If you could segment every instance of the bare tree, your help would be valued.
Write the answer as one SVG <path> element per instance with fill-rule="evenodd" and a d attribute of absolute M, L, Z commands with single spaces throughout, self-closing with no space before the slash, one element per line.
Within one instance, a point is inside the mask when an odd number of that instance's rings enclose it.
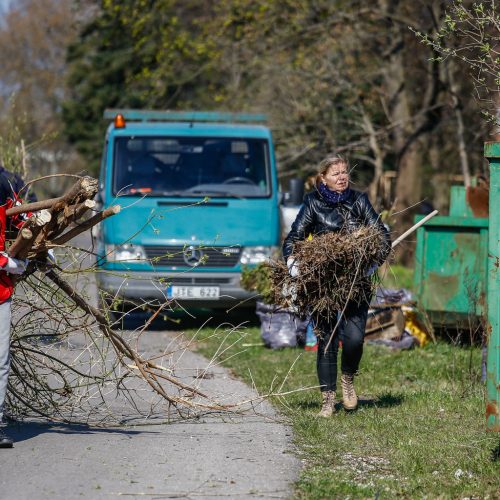
<path fill-rule="evenodd" d="M 5 13 L 0 26 L 0 49 L 2 53 L 0 64 L 0 106 L 3 111 L 0 123 L 0 135 L 7 138 L 10 146 L 19 147 L 22 139 L 27 146 L 27 159 L 31 176 L 56 173 L 62 164 L 67 172 L 69 164 L 75 170 L 82 167 L 63 136 L 60 115 L 62 102 L 66 97 L 67 91 L 65 79 L 66 59 L 66 47 L 76 34 L 74 1 L 70 0 L 22 0 L 10 3 L 10 8 Z M 47 184 L 53 195 L 58 190 L 58 186 Z"/>

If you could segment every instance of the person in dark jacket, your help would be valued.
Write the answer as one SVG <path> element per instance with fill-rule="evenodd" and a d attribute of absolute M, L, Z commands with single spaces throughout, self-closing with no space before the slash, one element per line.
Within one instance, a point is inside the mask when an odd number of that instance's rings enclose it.
<path fill-rule="evenodd" d="M 21 196 L 25 201 L 25 202 L 32 203 L 37 201 L 36 195 L 29 188 L 25 190 L 25 183 L 21 176 L 6 169 L 0 164 L 0 200 L 6 200 L 10 198 L 14 201 L 17 200 L 17 196 Z"/>
<path fill-rule="evenodd" d="M 300 272 L 300 262 L 296 261 L 293 254 L 294 243 L 305 239 L 310 235 L 317 235 L 328 232 L 343 230 L 354 230 L 364 225 L 377 225 L 385 236 L 385 245 L 381 253 L 382 257 L 380 262 L 373 263 L 373 267 L 365 271 L 368 276 L 388 257 L 391 247 L 389 233 L 370 203 L 366 194 L 349 188 L 349 165 L 347 160 L 339 156 L 328 156 L 321 164 L 314 191 L 306 195 L 302 206 L 283 245 L 283 254 L 291 276 L 296 277 Z M 356 409 L 358 401 L 353 382 L 362 356 L 365 329 L 370 298 L 368 292 L 366 299 L 360 303 L 348 301 L 338 324 L 337 331 L 334 331 L 338 318 L 318 318 L 315 329 L 319 339 L 317 354 L 317 370 L 322 397 L 322 406 L 319 416 L 327 417 L 332 415 L 335 407 L 337 376 L 337 359 L 340 339 L 342 343 L 341 370 L 341 380 L 344 408 L 348 410 Z"/>

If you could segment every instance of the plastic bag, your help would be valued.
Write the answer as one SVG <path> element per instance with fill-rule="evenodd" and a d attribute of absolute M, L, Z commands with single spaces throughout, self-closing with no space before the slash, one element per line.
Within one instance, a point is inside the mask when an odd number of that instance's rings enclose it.
<path fill-rule="evenodd" d="M 290 311 L 279 307 L 275 305 L 269 305 L 261 302 L 257 302 L 256 312 L 261 321 L 261 337 L 265 345 L 273 349 L 288 347 L 295 347 L 299 345 L 304 345 L 305 341 L 306 331 L 309 320 L 300 319 L 297 315 Z"/>

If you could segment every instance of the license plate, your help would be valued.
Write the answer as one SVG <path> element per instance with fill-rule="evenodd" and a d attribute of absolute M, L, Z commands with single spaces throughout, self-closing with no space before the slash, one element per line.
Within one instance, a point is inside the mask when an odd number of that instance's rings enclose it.
<path fill-rule="evenodd" d="M 217 300 L 219 297 L 220 288 L 216 286 L 171 286 L 167 288 L 167 297 L 174 299 L 183 299 L 206 300 Z"/>

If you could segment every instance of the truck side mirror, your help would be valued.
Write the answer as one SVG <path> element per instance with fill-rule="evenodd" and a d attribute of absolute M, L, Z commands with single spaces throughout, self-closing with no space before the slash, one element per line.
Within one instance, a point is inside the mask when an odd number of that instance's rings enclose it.
<path fill-rule="evenodd" d="M 298 178 L 291 178 L 289 181 L 289 190 L 284 193 L 283 200 L 283 205 L 288 206 L 298 206 L 302 204 L 304 195 L 304 184 L 302 180 Z"/>

